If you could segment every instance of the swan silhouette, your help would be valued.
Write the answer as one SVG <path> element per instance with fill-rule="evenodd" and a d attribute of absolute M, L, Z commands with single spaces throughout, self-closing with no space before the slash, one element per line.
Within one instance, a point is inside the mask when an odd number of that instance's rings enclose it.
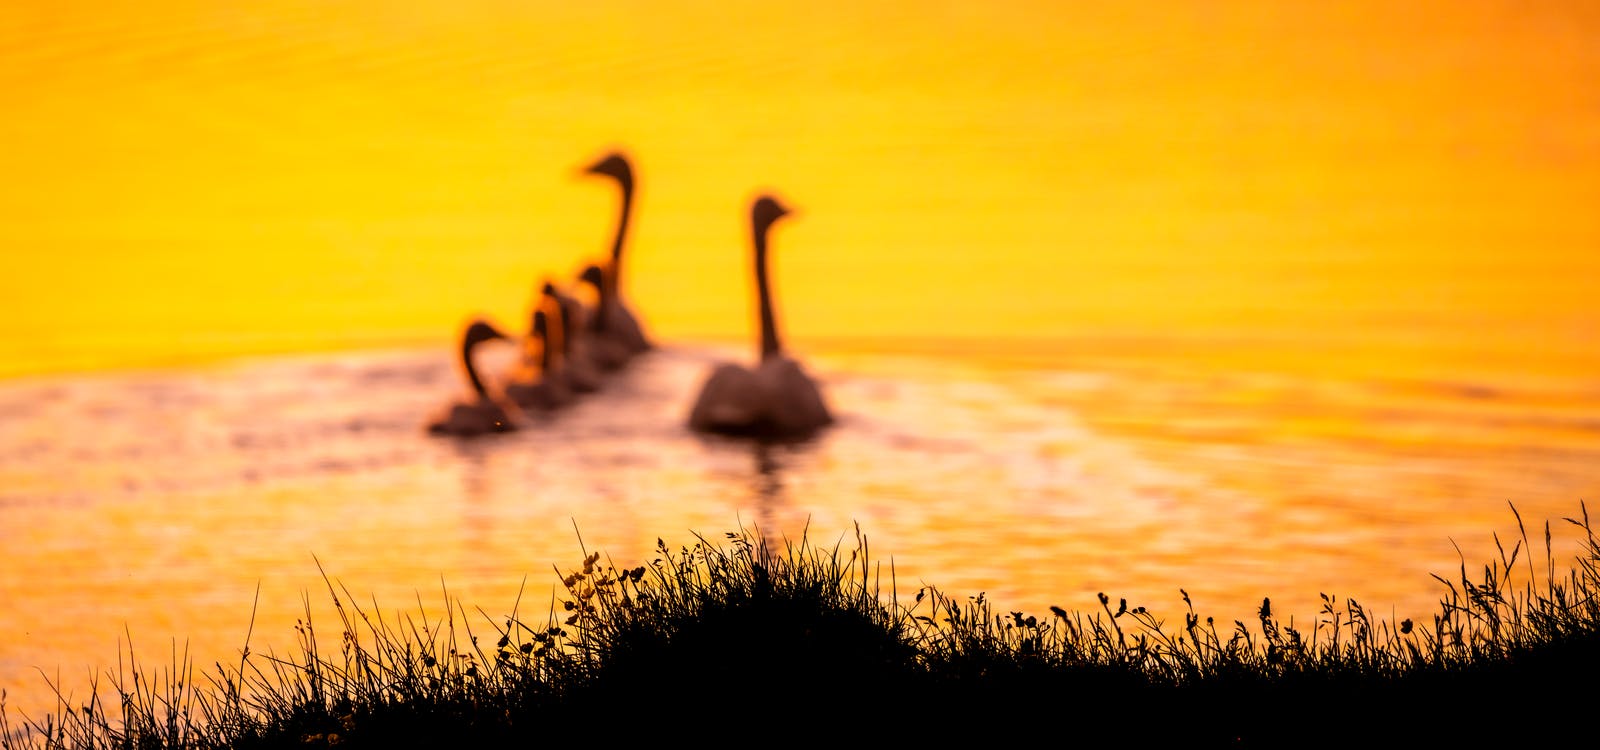
<path fill-rule="evenodd" d="M 530 337 L 541 342 L 538 374 L 530 380 L 512 382 L 505 387 L 505 396 L 527 411 L 551 411 L 562 407 L 573 401 L 574 395 L 571 388 L 560 372 L 561 367 L 560 356 L 562 337 L 559 323 L 551 326 L 545 307 L 541 305 L 534 313 Z"/>
<path fill-rule="evenodd" d="M 633 172 L 630 163 L 622 153 L 612 153 L 586 168 L 586 173 L 611 177 L 619 183 L 622 193 L 620 213 L 609 262 L 604 266 L 594 266 L 601 277 L 594 282 L 599 290 L 599 307 L 592 322 L 593 330 L 601 335 L 617 339 L 632 353 L 640 353 L 654 348 L 635 317 L 621 297 L 620 286 L 622 252 L 631 216 L 634 190 Z"/>
<path fill-rule="evenodd" d="M 469 402 L 453 404 L 446 413 L 428 425 L 428 431 L 433 434 L 460 436 L 471 436 L 494 432 L 514 431 L 515 425 L 504 410 L 489 395 L 473 363 L 473 350 L 482 342 L 508 338 L 484 320 L 474 320 L 466 329 L 462 337 L 461 358 L 464 374 L 474 393 L 475 399 Z"/>
<path fill-rule="evenodd" d="M 590 338 L 580 334 L 586 313 L 581 302 L 558 288 L 547 280 L 540 291 L 548 305 L 559 311 L 561 348 L 559 352 L 561 367 L 560 372 L 574 393 L 592 393 L 601 387 L 601 377 L 589 352 Z"/>
<path fill-rule="evenodd" d="M 817 386 L 798 362 L 784 354 L 777 330 L 768 277 L 767 256 L 767 236 L 770 225 L 790 212 L 773 197 L 763 195 L 754 202 L 751 212 L 761 332 L 760 363 L 754 370 L 732 363 L 720 364 L 710 373 L 690 413 L 689 425 L 693 430 L 769 438 L 803 438 L 834 421 Z"/>
<path fill-rule="evenodd" d="M 589 313 L 582 327 L 584 346 L 587 355 L 595 366 L 605 371 L 615 371 L 625 366 L 635 353 L 634 347 L 625 342 L 625 337 L 614 335 L 606 330 L 600 319 L 607 295 L 603 272 L 600 266 L 591 264 L 580 275 L 579 280 L 593 286 L 596 291 L 597 307 Z M 627 327 L 626 321 L 618 324 Z"/>

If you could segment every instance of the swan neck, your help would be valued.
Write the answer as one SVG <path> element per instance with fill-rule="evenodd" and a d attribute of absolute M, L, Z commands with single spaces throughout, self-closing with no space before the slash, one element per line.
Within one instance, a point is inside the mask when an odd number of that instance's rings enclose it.
<path fill-rule="evenodd" d="M 615 298 L 619 289 L 620 268 L 622 251 L 631 215 L 634 187 L 631 179 L 620 179 L 622 198 L 618 223 L 612 247 L 609 272 L 602 277 L 604 286 L 602 298 Z"/>
<path fill-rule="evenodd" d="M 608 291 L 609 282 L 608 278 L 612 272 L 606 269 L 601 269 L 598 280 L 594 283 L 597 297 L 596 306 L 596 313 L 590 316 L 589 324 L 590 330 L 602 334 L 606 329 L 612 302 L 611 295 Z"/>
<path fill-rule="evenodd" d="M 488 393 L 474 365 L 472 355 L 476 342 L 469 341 L 463 343 L 461 354 L 463 367 L 469 383 L 479 398 L 484 400 L 488 400 Z"/>
<path fill-rule="evenodd" d="M 758 296 L 761 331 L 761 359 L 764 361 L 779 354 L 782 349 L 777 329 L 771 296 L 767 261 L 768 249 L 767 236 L 770 223 L 758 223 L 754 225 L 755 268 Z"/>
<path fill-rule="evenodd" d="M 545 374 L 549 373 L 553 366 L 554 353 L 552 343 L 552 326 L 547 325 L 542 329 L 540 337 L 540 350 L 539 359 L 540 373 Z"/>
<path fill-rule="evenodd" d="M 548 372 L 560 362 L 560 358 L 566 349 L 566 317 L 558 302 L 553 313 L 558 318 L 553 325 L 547 325 L 545 331 L 545 339 L 542 356 L 542 367 L 544 372 Z"/>
<path fill-rule="evenodd" d="M 558 298 L 555 305 L 561 318 L 559 330 L 562 338 L 561 352 L 564 356 L 570 353 L 573 340 L 576 334 L 574 330 L 576 323 L 569 313 L 569 307 Z"/>

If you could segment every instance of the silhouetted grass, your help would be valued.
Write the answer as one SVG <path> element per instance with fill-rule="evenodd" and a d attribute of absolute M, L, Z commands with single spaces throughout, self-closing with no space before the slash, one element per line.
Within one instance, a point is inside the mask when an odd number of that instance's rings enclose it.
<path fill-rule="evenodd" d="M 772 546 L 748 531 L 673 549 L 660 541 L 653 561 L 621 569 L 586 551 L 582 566 L 560 576 L 564 593 L 540 626 L 452 606 L 388 622 L 329 581 L 342 642 L 337 654 L 323 652 L 308 615 L 297 627 L 300 649 L 288 657 L 244 651 L 239 662 L 198 675 L 182 654 L 152 675 L 126 653 L 107 679 L 113 701 L 67 702 L 42 720 L 0 714 L 0 746 L 13 747 L 407 746 L 421 743 L 486 744 L 639 738 L 724 743 L 768 740 L 867 743 L 1039 737 L 1051 742 L 1322 745 L 1564 737 L 1591 744 L 1592 685 L 1600 664 L 1600 545 L 1584 507 L 1581 519 L 1564 519 L 1582 534 L 1583 550 L 1568 573 L 1558 576 L 1548 522 L 1544 527 L 1545 565 L 1536 572 L 1519 515 L 1520 540 L 1473 576 L 1464 563 L 1455 580 L 1437 577 L 1446 590 L 1432 622 L 1378 621 L 1354 600 L 1323 596 L 1323 611 L 1306 632 L 1279 621 L 1265 600 L 1252 620 L 1219 623 L 1188 608 L 1177 623 L 1101 594 L 1098 612 L 998 613 L 985 596 L 955 598 L 925 587 L 903 601 L 857 529 L 853 548 L 814 546 L 807 538 Z"/>

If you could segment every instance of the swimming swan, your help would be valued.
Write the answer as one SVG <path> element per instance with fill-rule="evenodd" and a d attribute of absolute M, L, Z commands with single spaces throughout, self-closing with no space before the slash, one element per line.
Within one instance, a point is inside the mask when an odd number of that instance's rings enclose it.
<path fill-rule="evenodd" d="M 620 340 L 632 354 L 647 351 L 653 347 L 636 318 L 620 296 L 620 277 L 622 250 L 631 216 L 634 188 L 633 172 L 627 158 L 622 153 L 613 153 L 584 169 L 586 173 L 611 177 L 619 183 L 622 191 L 622 203 L 609 263 L 603 269 L 596 267 L 602 278 L 594 282 L 600 291 L 599 309 L 593 319 L 593 330 L 603 335 Z"/>
<path fill-rule="evenodd" d="M 559 312 L 561 348 L 559 352 L 561 367 L 560 372 L 572 390 L 578 394 L 594 392 L 601 387 L 601 377 L 589 352 L 590 337 L 583 335 L 582 327 L 586 312 L 578 299 L 558 289 L 553 283 L 547 281 L 542 286 L 541 293 L 546 303 Z"/>
<path fill-rule="evenodd" d="M 761 331 L 761 362 L 754 370 L 732 363 L 725 363 L 715 367 L 705 382 L 689 417 L 689 425 L 693 430 L 771 438 L 803 437 L 834 421 L 818 388 L 799 363 L 783 353 L 776 326 L 767 271 L 767 234 L 771 224 L 790 212 L 770 196 L 762 196 L 755 201 L 751 211 Z"/>
<path fill-rule="evenodd" d="M 475 395 L 475 401 L 453 404 L 446 414 L 427 425 L 429 433 L 441 435 L 469 436 L 495 432 L 513 431 L 516 427 L 504 410 L 489 395 L 475 367 L 472 356 L 475 346 L 485 341 L 508 338 L 503 334 L 483 320 L 475 320 L 468 327 L 463 335 L 461 357 L 465 375 Z"/>
<path fill-rule="evenodd" d="M 580 275 L 579 280 L 593 286 L 596 291 L 597 307 L 593 310 L 589 310 L 582 328 L 582 336 L 587 355 L 596 366 L 605 371 L 616 371 L 625 366 L 635 353 L 634 348 L 625 342 L 623 337 L 613 335 L 600 321 L 602 311 L 605 307 L 606 292 L 603 272 L 599 265 L 591 264 Z"/>
<path fill-rule="evenodd" d="M 530 337 L 541 342 L 538 374 L 530 380 L 512 382 L 505 387 L 505 396 L 527 411 L 539 410 L 550 411 L 568 405 L 576 396 L 560 372 L 561 333 L 559 324 L 551 325 L 544 304 L 534 314 Z"/>

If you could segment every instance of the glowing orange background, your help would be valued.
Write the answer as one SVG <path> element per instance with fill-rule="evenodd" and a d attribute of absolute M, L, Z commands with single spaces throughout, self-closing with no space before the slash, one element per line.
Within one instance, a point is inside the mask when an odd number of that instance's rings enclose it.
<path fill-rule="evenodd" d="M 0 14 L 0 373 L 179 361 L 234 352 L 446 342 L 470 313 L 521 322 L 535 281 L 547 273 L 566 279 L 608 243 L 616 200 L 612 186 L 574 171 L 612 145 L 634 153 L 642 185 L 625 286 L 661 338 L 747 337 L 752 329 L 744 210 L 755 190 L 773 188 L 802 213 L 774 238 L 785 328 L 800 341 L 837 337 L 1041 337 L 1242 332 L 1344 353 L 1341 365 L 1390 366 L 1410 353 L 1435 365 L 1516 361 L 1518 366 L 1593 367 L 1600 265 L 1600 5 L 1514 2 L 1138 4 L 990 3 L 770 3 L 297 2 L 233 4 L 152 0 L 134 3 L 6 3 Z"/>

